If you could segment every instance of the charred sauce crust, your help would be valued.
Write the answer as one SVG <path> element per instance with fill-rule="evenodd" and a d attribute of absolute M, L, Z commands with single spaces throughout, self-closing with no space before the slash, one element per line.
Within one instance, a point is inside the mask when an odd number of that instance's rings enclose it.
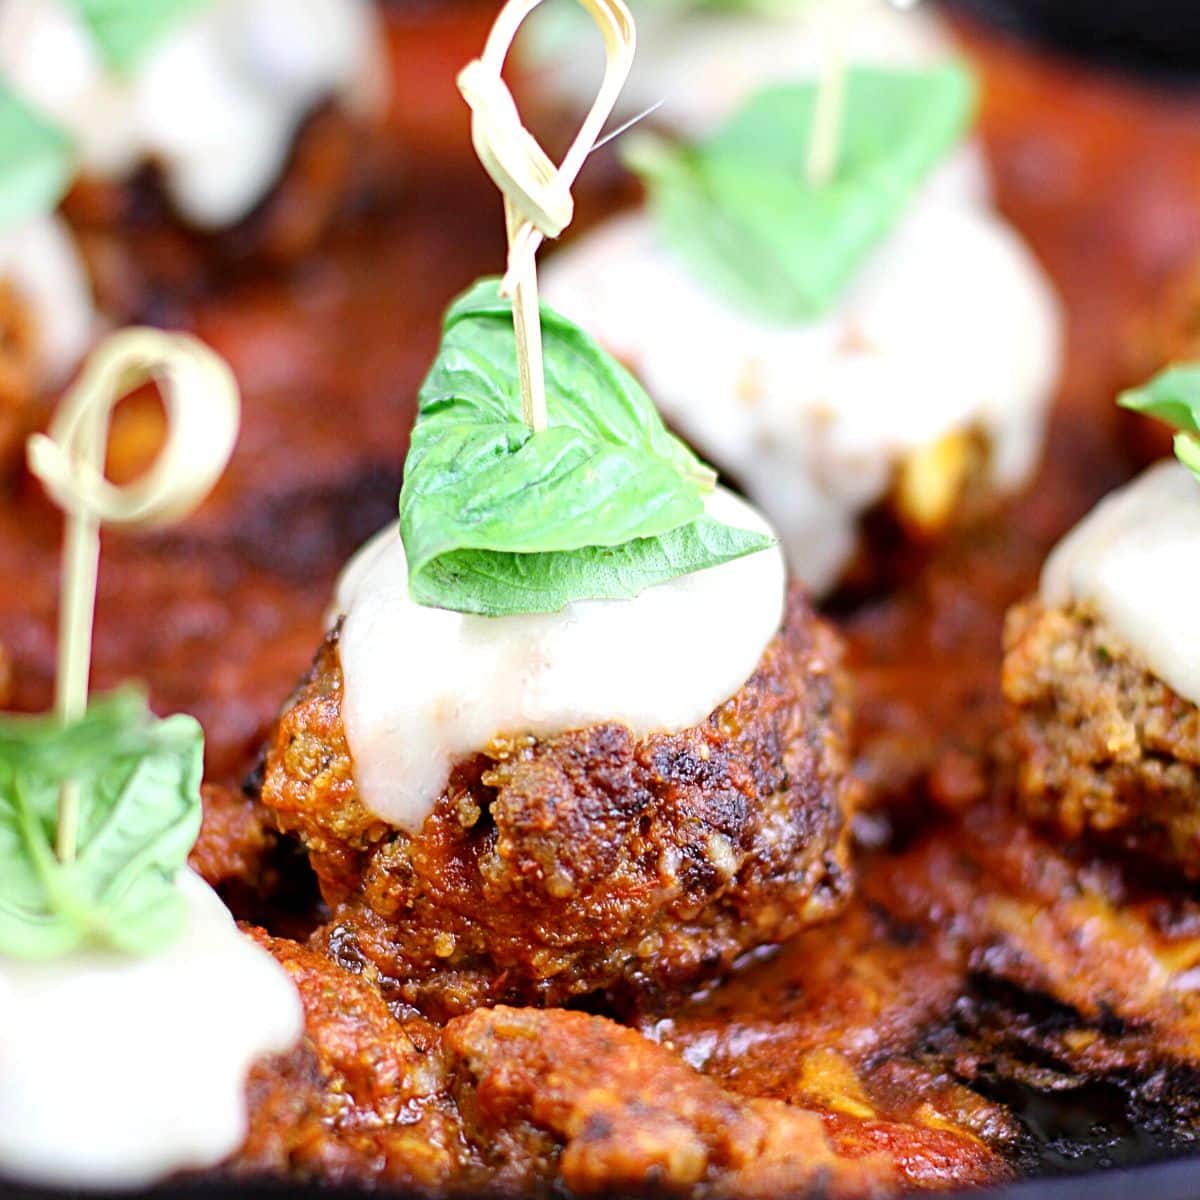
<path fill-rule="evenodd" d="M 440 1028 L 412 1015 L 397 1021 L 371 983 L 351 976 L 319 952 L 251 931 L 283 964 L 300 990 L 307 1013 L 307 1037 L 294 1051 L 259 1063 L 249 1082 L 251 1125 L 246 1143 L 227 1172 L 402 1187 L 442 1195 L 620 1195 L 780 1196 L 875 1197 L 907 1185 L 983 1184 L 1009 1177 L 1001 1157 L 964 1129 L 850 1116 L 744 1094 L 693 1069 L 672 1051 L 607 1018 L 572 1011 L 500 1008 L 475 1010 Z"/>

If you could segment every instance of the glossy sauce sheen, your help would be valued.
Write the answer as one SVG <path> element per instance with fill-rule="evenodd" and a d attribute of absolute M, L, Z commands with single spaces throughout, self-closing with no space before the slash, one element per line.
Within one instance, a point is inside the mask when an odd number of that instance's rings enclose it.
<path fill-rule="evenodd" d="M 989 439 L 992 481 L 999 490 L 1012 490 L 1029 478 L 1041 449 L 1044 411 L 1059 370 L 1060 334 L 1057 302 L 1035 261 L 1012 230 L 983 206 L 979 163 L 966 149 L 942 166 L 884 244 L 876 249 L 832 312 L 819 320 L 794 326 L 768 325 L 731 308 L 705 287 L 663 246 L 648 214 L 618 217 L 551 261 L 542 273 L 545 297 L 634 369 L 670 423 L 743 486 L 777 526 L 794 570 L 819 594 L 833 587 L 855 550 L 858 516 L 885 497 L 900 458 L 955 431 L 983 431 Z"/>
<path fill-rule="evenodd" d="M 1133 482 L 1104 499 L 1057 547 L 1046 564 L 1040 585 L 1044 603 L 1058 608 L 1080 603 L 1092 609 L 1153 673 L 1191 703 L 1200 704 L 1200 643 L 1196 628 L 1200 605 L 1200 481 L 1180 463 L 1172 459 L 1156 465 Z"/>
<path fill-rule="evenodd" d="M 783 558 L 778 546 L 647 589 L 631 600 L 577 602 L 556 613 L 492 619 L 418 605 L 409 597 L 406 559 L 397 528 L 392 525 L 368 544 L 350 564 L 339 583 L 333 616 L 345 615 L 339 649 L 344 682 L 342 714 L 361 800 L 382 820 L 413 833 L 432 810 L 454 763 L 502 735 L 547 735 L 599 723 L 622 723 L 641 736 L 654 731 L 677 731 L 699 723 L 746 682 L 780 625 L 785 587 Z M 749 504 L 720 489 L 707 501 L 708 514 L 732 526 L 771 532 Z"/>
<path fill-rule="evenodd" d="M 215 0 L 173 30 L 141 60 L 127 80 L 107 68 L 68 0 L 7 0 L 0 13 L 0 74 L 32 105 L 61 122 L 78 142 L 84 170 L 108 177 L 122 179 L 148 159 L 160 162 L 171 198 L 187 218 L 201 227 L 230 224 L 247 214 L 265 194 L 283 166 L 300 123 L 315 104 L 334 94 L 352 103 L 371 104 L 379 92 L 373 17 L 367 0 Z"/>
<path fill-rule="evenodd" d="M 285 971 L 270 955 L 239 932 L 224 904 L 198 876 L 184 870 L 178 884 L 191 905 L 190 924 L 178 941 L 161 954 L 140 958 L 85 950 L 47 963 L 0 961 L 0 1175 L 60 1186 L 138 1187 L 180 1170 L 214 1165 L 238 1149 L 247 1127 L 245 1084 L 251 1065 L 261 1056 L 287 1050 L 304 1029 L 299 996 Z"/>

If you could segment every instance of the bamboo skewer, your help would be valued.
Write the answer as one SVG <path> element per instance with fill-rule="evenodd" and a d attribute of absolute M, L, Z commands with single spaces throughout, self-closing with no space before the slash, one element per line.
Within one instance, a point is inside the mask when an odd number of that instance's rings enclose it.
<path fill-rule="evenodd" d="M 64 725 L 80 720 L 87 706 L 102 524 L 131 528 L 162 526 L 185 517 L 205 498 L 225 468 L 237 436 L 240 406 L 237 387 L 229 367 L 214 353 L 191 336 L 137 328 L 110 336 L 90 357 L 80 377 L 58 409 L 47 434 L 34 434 L 27 443 L 28 464 L 65 516 L 58 638 L 55 711 Z M 167 438 L 155 461 L 139 478 L 120 488 L 103 476 L 112 411 L 123 397 L 150 379 L 159 383 L 167 415 Z M 75 781 L 67 781 L 60 791 L 55 851 L 62 862 L 75 858 L 79 831 L 79 793 Z"/>
<path fill-rule="evenodd" d="M 505 60 L 522 22 L 542 0 L 508 0 L 495 21 L 482 54 L 459 73 L 458 86 L 472 113 L 472 140 L 480 161 L 504 197 L 508 256 L 500 294 L 512 298 L 523 419 L 536 432 L 546 427 L 545 393 L 535 255 L 544 237 L 557 237 L 573 218 L 572 187 L 586 159 L 599 138 L 628 75 L 635 49 L 634 22 L 623 0 L 579 0 L 599 28 L 605 42 L 606 68 L 597 96 L 561 164 L 556 166 L 522 123 L 513 98 L 501 75 Z"/>
<path fill-rule="evenodd" d="M 849 68 L 848 54 L 849 32 L 856 14 L 856 0 L 837 0 L 827 6 L 823 16 L 824 51 L 819 77 L 806 165 L 806 180 L 812 187 L 823 187 L 832 182 L 838 171 Z M 901 11 L 912 11 L 920 0 L 888 0 L 892 7 Z"/>
<path fill-rule="evenodd" d="M 851 16 L 848 3 L 834 4 L 825 14 L 824 50 L 817 90 L 807 162 L 807 182 L 814 187 L 823 187 L 832 181 L 837 171 L 844 113 L 848 71 L 847 46 Z"/>

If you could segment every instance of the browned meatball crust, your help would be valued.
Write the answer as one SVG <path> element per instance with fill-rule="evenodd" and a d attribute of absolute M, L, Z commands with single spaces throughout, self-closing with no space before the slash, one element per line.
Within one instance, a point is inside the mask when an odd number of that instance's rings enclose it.
<path fill-rule="evenodd" d="M 359 802 L 340 714 L 342 683 L 336 630 L 319 651 L 313 669 L 282 716 L 268 750 L 261 795 L 281 829 L 302 837 L 333 915 L 319 941 L 340 963 L 380 973 L 387 996 L 441 1016 L 500 1001 L 555 1005 L 602 989 L 619 996 L 674 991 L 729 966 L 741 952 L 785 937 L 838 910 L 849 892 L 846 755 L 849 714 L 838 641 L 797 589 L 789 598 L 784 624 L 746 685 L 698 727 L 638 739 L 623 725 L 598 725 L 547 738 L 499 738 L 457 767 L 419 835 L 413 836 L 377 821 Z"/>
<path fill-rule="evenodd" d="M 1051 609 L 1032 601 L 1014 609 L 1007 620 L 1003 688 L 1009 707 L 1008 741 L 1017 759 L 1019 800 L 1034 819 L 1056 825 L 1069 838 L 1086 834 L 1124 850 L 1169 866 L 1190 878 L 1200 878 L 1200 711 L 1147 670 L 1111 631 L 1085 608 Z"/>
<path fill-rule="evenodd" d="M 79 179 L 64 202 L 64 213 L 74 228 L 102 309 L 125 319 L 141 319 L 226 283 L 241 271 L 290 266 L 313 252 L 340 220 L 394 190 L 397 168 L 376 120 L 353 117 L 329 102 L 311 113 L 299 130 L 286 164 L 271 190 L 252 211 L 231 226 L 215 231 L 192 228 L 180 217 L 165 192 L 157 168 L 148 164 L 127 181 L 115 182 L 87 174 Z"/>

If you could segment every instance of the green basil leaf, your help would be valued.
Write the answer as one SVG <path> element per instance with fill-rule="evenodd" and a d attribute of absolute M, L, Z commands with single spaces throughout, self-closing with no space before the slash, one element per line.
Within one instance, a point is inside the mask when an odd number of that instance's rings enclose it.
<path fill-rule="evenodd" d="M 890 231 L 929 174 L 969 127 L 975 104 L 975 88 L 969 73 L 956 65 L 918 71 L 855 67 L 849 73 L 836 176 L 823 187 L 808 184 L 806 166 L 817 93 L 815 82 L 772 86 L 757 93 L 718 131 L 694 145 L 675 144 L 647 135 L 629 140 L 626 156 L 629 165 L 643 176 L 664 241 L 700 281 L 759 319 L 796 323 L 818 317 L 835 302 L 869 253 Z"/>
<path fill-rule="evenodd" d="M 729 559 L 732 543 L 696 532 L 690 542 L 678 537 L 668 548 L 645 545 L 607 556 L 598 551 L 651 540 L 699 523 L 716 477 L 680 440 L 668 432 L 642 387 L 584 332 L 548 308 L 541 308 L 548 428 L 535 434 L 522 420 L 511 305 L 499 297 L 497 280 L 480 280 L 449 307 L 439 353 L 421 389 L 400 502 L 400 522 L 414 598 L 424 604 L 492 615 L 556 610 L 572 600 L 629 594 L 662 579 L 670 561 L 695 563 L 688 571 Z M 742 554 L 761 548 L 766 539 L 745 535 Z"/>
<path fill-rule="evenodd" d="M 543 306 L 542 321 L 548 428 L 537 435 L 522 420 L 511 305 L 499 297 L 497 280 L 482 280 L 452 304 L 447 313 L 439 353 L 421 389 L 400 502 L 401 530 L 413 574 L 440 556 L 465 549 L 523 553 L 573 550 L 592 545 L 612 545 L 665 532 L 700 516 L 716 477 L 680 440 L 668 433 L 648 397 L 631 376 L 577 327 Z"/>
<path fill-rule="evenodd" d="M 93 700 L 82 720 L 65 727 L 52 717 L 3 716 L 0 720 L 0 955 L 43 960 L 86 946 L 101 946 L 135 954 L 154 953 L 182 933 L 188 909 L 174 882 L 198 834 L 201 820 L 202 730 L 187 715 L 156 720 L 139 691 L 127 689 Z M 80 817 L 77 856 L 71 863 L 60 863 L 54 851 L 59 792 L 69 778 L 79 787 Z"/>
<path fill-rule="evenodd" d="M 71 143 L 65 134 L 29 108 L 10 90 L 0 85 L 0 231 L 12 228 L 33 217 L 53 210 L 67 190 L 73 171 L 73 155 Z"/>
<path fill-rule="evenodd" d="M 1173 446 L 1174 451 L 1180 462 L 1184 465 L 1200 480 L 1200 440 L 1193 434 L 1180 432 L 1175 436 Z"/>
<path fill-rule="evenodd" d="M 1124 391 L 1117 399 L 1120 406 L 1158 419 L 1180 431 L 1175 436 L 1173 446 L 1176 457 L 1200 479 L 1200 419 L 1200 362 L 1173 365 L 1161 371 L 1144 385 Z"/>
<path fill-rule="evenodd" d="M 70 0 L 88 28 L 103 58 L 113 70 L 124 73 L 132 70 L 149 51 L 187 17 L 211 5 L 214 0 Z"/>
<path fill-rule="evenodd" d="M 444 596 L 454 596 L 456 610 L 491 616 L 557 611 L 575 599 L 626 599 L 648 588 L 770 547 L 771 539 L 757 532 L 724 525 L 706 516 L 657 537 L 635 539 L 622 545 L 543 554 L 501 554 L 466 550 L 435 560 L 415 579 L 411 593 L 419 603 L 441 607 Z"/>
<path fill-rule="evenodd" d="M 1200 363 L 1174 365 L 1163 370 L 1144 385 L 1124 391 L 1118 398 L 1118 405 L 1161 420 L 1170 425 L 1187 433 L 1200 434 Z"/>

